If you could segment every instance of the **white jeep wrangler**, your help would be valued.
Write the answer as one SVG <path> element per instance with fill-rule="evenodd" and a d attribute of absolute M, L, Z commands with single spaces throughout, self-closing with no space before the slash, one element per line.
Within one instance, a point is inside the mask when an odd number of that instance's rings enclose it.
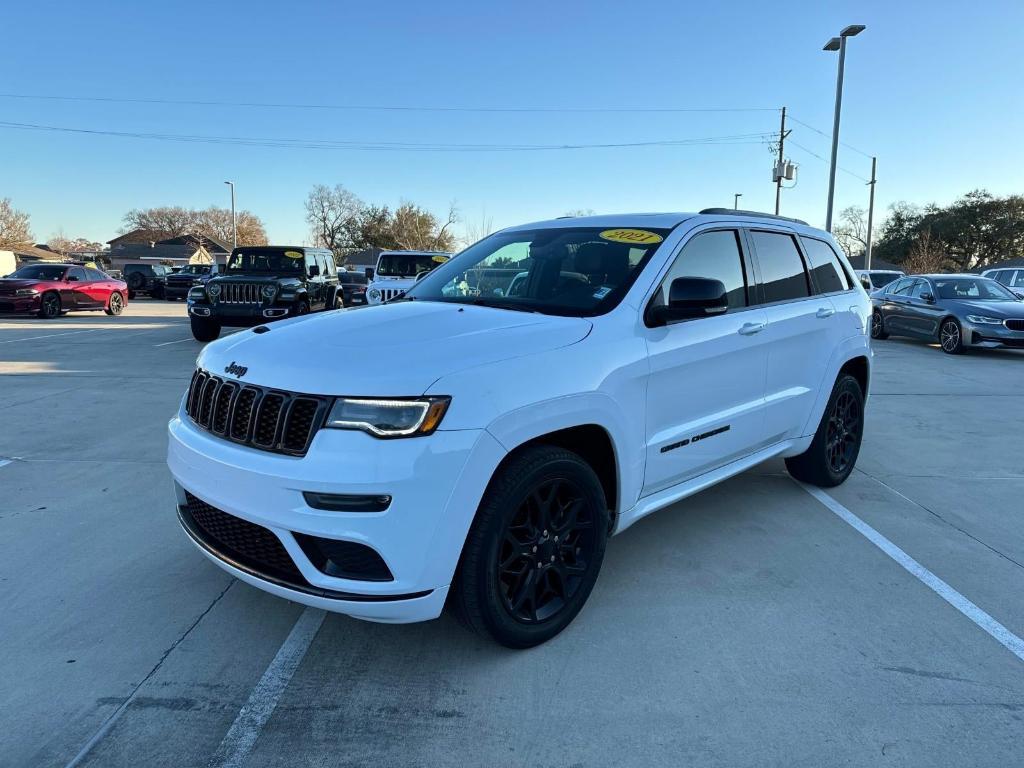
<path fill-rule="evenodd" d="M 396 301 L 362 311 L 289 319 L 233 335 L 206 346 L 180 409 L 169 425 L 169 459 L 181 524 L 197 546 L 216 564 L 253 586 L 298 602 L 378 622 L 410 622 L 435 618 L 448 602 L 468 626 L 510 647 L 530 647 L 555 636 L 578 614 L 596 581 L 608 539 L 642 517 L 768 459 L 781 455 L 795 478 L 825 487 L 844 482 L 859 456 L 871 367 L 870 300 L 829 235 L 793 219 L 711 208 L 699 214 L 655 214 L 561 219 L 502 230 L 440 265 Z M 471 294 L 457 288 L 474 269 L 490 281 Z"/>
<path fill-rule="evenodd" d="M 373 277 L 366 291 L 367 302 L 371 305 L 381 304 L 398 297 L 412 287 L 420 277 L 450 259 L 451 253 L 424 251 L 383 251 L 379 255 Z"/>

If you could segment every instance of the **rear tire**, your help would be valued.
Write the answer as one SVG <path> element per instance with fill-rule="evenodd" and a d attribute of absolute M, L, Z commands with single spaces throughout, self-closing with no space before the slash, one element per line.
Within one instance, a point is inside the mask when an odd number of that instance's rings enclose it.
<path fill-rule="evenodd" d="M 58 317 L 62 312 L 60 296 L 56 292 L 43 293 L 38 314 L 39 318 L 48 319 L 52 319 Z"/>
<path fill-rule="evenodd" d="M 942 351 L 948 354 L 955 355 L 963 354 L 966 350 L 963 341 L 962 330 L 958 321 L 953 318 L 947 318 L 941 323 L 939 334 L 939 340 Z"/>
<path fill-rule="evenodd" d="M 202 342 L 207 342 L 215 340 L 219 337 L 221 330 L 221 325 L 219 321 L 208 318 L 202 318 L 193 316 L 190 319 L 192 333 L 195 339 Z"/>
<path fill-rule="evenodd" d="M 881 311 L 875 310 L 872 315 L 870 332 L 871 330 L 871 338 L 877 340 L 885 340 L 889 338 L 889 333 L 885 332 L 884 327 L 884 320 Z"/>
<path fill-rule="evenodd" d="M 841 484 L 847 479 L 856 464 L 862 440 L 864 420 L 864 396 L 859 384 L 853 376 L 842 374 L 836 382 L 811 445 L 803 454 L 785 459 L 787 469 L 794 478 L 803 482 L 822 487 L 833 487 Z"/>
<path fill-rule="evenodd" d="M 564 629 L 581 610 L 595 584 L 603 560 L 609 527 L 608 504 L 601 485 L 592 468 L 578 455 L 558 447 L 541 445 L 526 449 L 499 470 L 489 484 L 463 548 L 451 592 L 451 608 L 468 628 L 509 648 L 527 648 L 546 642 Z"/>

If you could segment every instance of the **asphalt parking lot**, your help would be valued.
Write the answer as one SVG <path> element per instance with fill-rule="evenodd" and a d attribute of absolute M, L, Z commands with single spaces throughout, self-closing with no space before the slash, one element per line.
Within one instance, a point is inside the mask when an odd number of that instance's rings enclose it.
<path fill-rule="evenodd" d="M 421 625 L 383 626 L 311 611 L 235 582 L 200 555 L 177 527 L 165 463 L 165 425 L 188 383 L 197 351 L 181 303 L 139 300 L 120 318 L 80 313 L 51 321 L 0 317 L 0 753 L 0 766 L 227 766 L 241 754 L 251 766 L 940 766 L 1020 765 L 1024 740 L 1024 658 L 1012 649 L 1024 632 L 1024 352 L 980 351 L 956 358 L 914 341 L 878 342 L 865 441 L 856 473 L 822 502 L 789 479 L 778 460 L 650 517 L 611 541 L 601 577 L 588 605 L 570 628 L 544 647 L 512 652 L 469 635 L 449 617 Z M 893 545 L 888 555 L 835 510 L 846 511 Z M 926 584 L 928 574 L 977 608 L 959 609 Z M 899 552 L 927 570 L 915 573 L 897 561 Z"/>

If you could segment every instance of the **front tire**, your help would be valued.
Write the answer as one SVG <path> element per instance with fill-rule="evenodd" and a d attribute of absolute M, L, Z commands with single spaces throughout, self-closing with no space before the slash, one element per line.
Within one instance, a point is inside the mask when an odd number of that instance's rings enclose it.
<path fill-rule="evenodd" d="M 942 323 L 940 327 L 939 340 L 942 351 L 948 354 L 955 355 L 963 354 L 966 350 L 963 341 L 962 330 L 958 321 L 953 318 L 946 318 Z"/>
<path fill-rule="evenodd" d="M 51 292 L 43 295 L 41 301 L 40 308 L 38 312 L 39 317 L 45 319 L 52 319 L 58 317 L 62 311 L 60 298 L 58 294 Z"/>
<path fill-rule="evenodd" d="M 221 330 L 221 325 L 219 321 L 212 319 L 192 316 L 190 319 L 192 333 L 195 339 L 202 342 L 207 342 L 215 340 L 219 337 Z"/>
<path fill-rule="evenodd" d="M 106 315 L 113 316 L 120 315 L 123 310 L 124 304 L 122 296 L 119 292 L 112 292 L 108 300 L 108 304 L 104 311 Z"/>
<path fill-rule="evenodd" d="M 609 528 L 608 504 L 601 485 L 592 468 L 578 455 L 558 447 L 541 445 L 527 449 L 500 468 L 487 489 L 465 543 L 452 588 L 452 606 L 461 621 L 476 632 L 512 649 L 537 646 L 561 632 L 580 612 L 596 581 L 603 559 Z"/>
<path fill-rule="evenodd" d="M 803 454 L 785 459 L 787 469 L 794 478 L 803 482 L 822 487 L 833 487 L 841 484 L 847 479 L 856 464 L 862 440 L 864 420 L 864 397 L 860 385 L 853 376 L 842 374 L 836 382 L 811 445 Z"/>
<path fill-rule="evenodd" d="M 294 306 L 294 316 L 302 316 L 310 313 L 310 304 L 305 300 L 301 300 Z"/>

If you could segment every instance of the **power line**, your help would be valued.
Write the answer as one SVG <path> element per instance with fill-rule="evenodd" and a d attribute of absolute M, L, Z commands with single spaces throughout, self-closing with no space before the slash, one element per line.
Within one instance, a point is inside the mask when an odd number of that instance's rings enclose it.
<path fill-rule="evenodd" d="M 828 164 L 830 160 L 799 144 L 791 139 L 789 139 L 789 144 Z M 870 180 L 854 172 L 837 165 L 838 169 L 868 184 Z"/>
<path fill-rule="evenodd" d="M 826 133 L 790 115 L 788 117 L 795 122 L 822 136 L 831 140 L 831 134 Z M 845 142 L 840 141 L 841 145 L 870 159 L 872 155 L 857 148 Z"/>
<path fill-rule="evenodd" d="M 612 143 L 514 144 L 425 143 L 346 140 L 330 140 L 199 135 L 117 131 L 10 122 L 0 122 L 1 129 L 54 132 L 189 143 L 201 143 L 283 148 L 376 151 L 447 152 L 505 152 L 635 148 L 709 145 L 756 144 L 766 143 L 774 138 L 774 133 L 769 132 L 688 138 L 682 139 Z"/>
<path fill-rule="evenodd" d="M 160 98 L 136 98 L 0 93 L 0 98 L 31 100 L 173 105 L 180 106 L 207 106 L 249 108 L 335 110 L 356 111 L 443 112 L 466 113 L 724 113 L 747 112 L 778 112 L 779 108 L 727 107 L 490 107 L 425 106 L 393 105 L 290 103 L 208 100 L 184 100 Z"/>

